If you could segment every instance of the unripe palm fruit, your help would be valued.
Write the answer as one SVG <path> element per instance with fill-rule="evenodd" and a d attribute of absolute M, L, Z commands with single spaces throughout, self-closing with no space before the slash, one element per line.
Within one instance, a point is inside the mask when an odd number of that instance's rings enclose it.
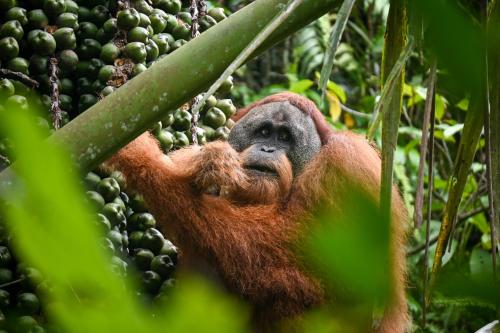
<path fill-rule="evenodd" d="M 38 54 L 47 56 L 53 54 L 56 49 L 56 41 L 52 35 L 47 32 L 40 30 L 32 30 L 28 35 L 28 43 L 33 50 Z"/>
<path fill-rule="evenodd" d="M 15 38 L 11 37 L 6 37 L 1 39 L 0 40 L 0 60 L 8 60 L 16 57 L 19 53 L 19 45 Z"/>
<path fill-rule="evenodd" d="M 0 38 L 7 37 L 12 37 L 19 41 L 23 38 L 24 32 L 23 28 L 20 22 L 16 20 L 12 20 L 5 22 L 0 28 Z"/>
<path fill-rule="evenodd" d="M 76 43 L 76 36 L 73 29 L 68 27 L 63 27 L 58 29 L 53 33 L 53 37 L 55 38 L 57 46 L 57 49 L 61 50 L 70 49 L 75 49 L 77 44 Z"/>
<path fill-rule="evenodd" d="M 131 42 L 126 45 L 124 49 L 126 56 L 136 63 L 141 63 L 145 61 L 147 56 L 147 52 L 144 43 L 138 42 Z"/>
<path fill-rule="evenodd" d="M 208 12 L 208 15 L 213 18 L 218 22 L 222 21 L 223 19 L 227 18 L 223 8 L 219 7 L 213 7 L 215 8 L 211 8 Z"/>
<path fill-rule="evenodd" d="M 213 128 L 218 128 L 224 125 L 226 121 L 226 117 L 223 111 L 216 107 L 212 107 L 214 108 L 209 109 L 203 119 L 204 124 Z"/>
<path fill-rule="evenodd" d="M 120 56 L 120 49 L 113 43 L 107 43 L 101 48 L 100 59 L 104 61 L 107 64 L 113 64 L 116 59 Z"/>
<path fill-rule="evenodd" d="M 133 8 L 129 8 L 118 12 L 117 17 L 117 21 L 118 27 L 123 28 L 121 29 L 129 30 L 133 28 L 138 26 L 140 21 L 140 17 L 138 11 Z"/>
<path fill-rule="evenodd" d="M 6 21 L 11 20 L 16 20 L 20 22 L 23 26 L 27 24 L 28 22 L 27 14 L 27 10 L 25 8 L 19 7 L 13 7 L 7 11 L 5 15 L 5 19 Z"/>

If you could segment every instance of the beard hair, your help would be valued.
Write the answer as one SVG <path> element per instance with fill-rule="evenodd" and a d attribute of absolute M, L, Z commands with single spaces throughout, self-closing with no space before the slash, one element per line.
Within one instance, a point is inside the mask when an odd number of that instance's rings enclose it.
<path fill-rule="evenodd" d="M 258 173 L 252 170 L 247 170 L 246 172 L 248 179 L 247 186 L 236 191 L 230 191 L 229 196 L 233 202 L 248 204 L 269 204 L 279 202 L 287 197 L 291 189 L 293 178 L 293 173 L 291 165 L 288 159 L 285 155 L 281 155 L 279 158 L 273 161 L 267 161 L 263 164 L 268 168 L 275 171 L 275 175 L 271 174 L 267 175 Z M 243 152 L 243 160 L 245 160 L 245 152 Z"/>

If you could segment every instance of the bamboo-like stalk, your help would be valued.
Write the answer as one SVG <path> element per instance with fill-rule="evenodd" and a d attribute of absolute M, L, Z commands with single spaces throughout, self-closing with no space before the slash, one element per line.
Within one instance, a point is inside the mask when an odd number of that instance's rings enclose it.
<path fill-rule="evenodd" d="M 430 124 L 431 112 L 435 106 L 434 107 L 435 90 L 437 73 L 436 60 L 434 59 L 431 66 L 429 75 L 425 105 L 422 133 L 422 138 L 420 150 L 420 157 L 417 184 L 417 188 L 415 198 L 414 223 L 414 228 L 420 228 L 422 224 L 424 191 L 424 175 L 425 163 L 427 152 L 429 137 L 428 133 Z M 429 174 L 429 182 L 431 177 Z M 430 205 L 428 209 L 431 209 Z M 430 189 L 430 182 L 429 187 Z"/>
<path fill-rule="evenodd" d="M 391 68 L 389 74 L 384 82 L 380 98 L 376 104 L 374 110 L 371 123 L 367 132 L 367 138 L 372 141 L 383 117 L 383 115 L 390 106 L 391 105 L 393 96 L 397 96 L 400 81 L 404 79 L 404 68 L 413 48 L 413 40 L 411 37 L 408 42 L 399 55 L 399 56 Z"/>
<path fill-rule="evenodd" d="M 171 110 L 176 108 L 205 90 L 218 78 L 229 65 L 254 38 L 257 33 L 272 20 L 288 1 L 284 0 L 257 0 L 221 22 L 163 59 L 79 116 L 54 134 L 48 141 L 64 146 L 82 170 L 91 170 L 119 149 L 162 118 Z M 305 0 L 290 16 L 266 41 L 254 54 L 255 55 L 339 5 L 340 0 Z M 11 184 L 11 172 L 6 170 L 0 174 L 0 189 Z"/>
<path fill-rule="evenodd" d="M 500 1 L 494 0 L 491 4 L 491 8 L 488 27 L 489 32 L 489 53 L 488 57 L 489 61 L 488 68 L 489 68 L 490 118 L 491 157 L 491 179 L 493 190 L 493 214 L 494 220 L 492 226 L 492 246 L 498 248 L 500 245 L 500 35 L 498 32 L 500 28 Z"/>
<path fill-rule="evenodd" d="M 487 107 L 484 96 L 475 96 L 467 114 L 458 151 L 453 173 L 449 181 L 449 195 L 446 204 L 437 243 L 431 279 L 431 286 L 442 265 L 442 258 L 446 249 L 451 231 L 455 221 L 463 192 L 475 154 L 478 143 L 482 132 L 484 120 L 484 114 L 483 110 Z"/>
<path fill-rule="evenodd" d="M 397 143 L 398 131 L 402 105 L 404 77 L 404 69 L 402 69 L 398 78 L 394 84 L 390 100 L 382 113 L 383 122 L 382 137 L 382 167 L 381 198 L 382 216 L 389 221 L 390 218 L 393 182 L 393 169 L 394 153 Z M 407 32 L 407 21 L 406 4 L 404 0 L 391 0 L 385 37 L 382 65 L 382 80 L 383 84 L 387 84 L 388 74 L 398 61 L 406 46 Z"/>

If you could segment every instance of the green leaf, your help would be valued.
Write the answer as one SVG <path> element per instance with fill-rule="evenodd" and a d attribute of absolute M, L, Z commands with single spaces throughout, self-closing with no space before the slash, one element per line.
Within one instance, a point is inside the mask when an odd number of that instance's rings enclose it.
<path fill-rule="evenodd" d="M 301 94 L 313 86 L 314 82 L 311 80 L 306 79 L 295 82 L 293 82 L 290 86 L 289 90 L 292 92 L 299 94 Z"/>

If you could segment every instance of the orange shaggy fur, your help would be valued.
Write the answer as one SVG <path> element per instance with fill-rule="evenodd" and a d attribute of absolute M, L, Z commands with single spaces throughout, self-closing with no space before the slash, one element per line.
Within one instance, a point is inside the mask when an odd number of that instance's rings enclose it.
<path fill-rule="evenodd" d="M 342 213 L 342 199 L 353 185 L 358 186 L 377 202 L 379 196 L 381 165 L 379 154 L 363 137 L 347 132 L 333 132 L 312 102 L 297 95 L 287 93 L 271 96 L 242 110 L 235 117 L 236 121 L 256 106 L 272 102 L 285 100 L 312 116 L 323 144 L 321 150 L 294 180 L 290 164 L 286 158 L 275 162 L 280 177 L 279 181 L 252 178 L 241 165 L 245 152 L 238 154 L 227 142 L 213 142 L 202 147 L 194 146 L 182 149 L 165 156 L 151 135 L 143 134 L 109 160 L 108 165 L 123 172 L 126 178 L 128 187 L 142 194 L 150 210 L 156 217 L 162 228 L 178 245 L 184 258 L 201 258 L 213 268 L 227 289 L 243 298 L 253 306 L 255 327 L 261 331 L 273 330 L 274 323 L 298 316 L 310 309 L 330 300 L 321 282 L 303 268 L 292 248 L 299 238 L 301 227 L 311 221 L 311 213 L 320 201 L 331 204 L 335 212 Z M 393 190 L 393 218 L 391 232 L 391 277 L 392 293 L 391 300 L 375 333 L 402 333 L 407 329 L 408 321 L 405 291 L 404 227 L 406 220 L 406 212 L 398 191 Z M 207 194 L 214 187 L 220 189 L 220 197 Z"/>

